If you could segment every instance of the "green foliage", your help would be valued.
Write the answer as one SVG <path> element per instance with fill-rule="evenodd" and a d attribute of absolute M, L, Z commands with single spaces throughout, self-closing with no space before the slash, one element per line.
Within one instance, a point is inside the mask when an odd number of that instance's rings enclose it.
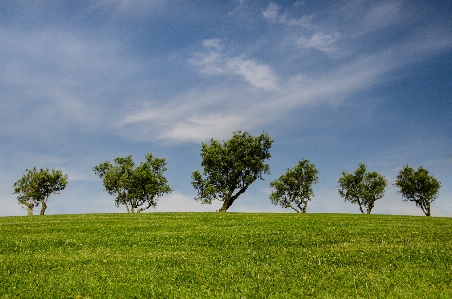
<path fill-rule="evenodd" d="M 202 160 L 201 164 L 204 168 L 203 175 L 198 171 L 192 172 L 192 184 L 198 193 L 198 197 L 194 199 L 204 204 L 211 204 L 213 200 L 217 199 L 224 202 L 220 212 L 225 212 L 241 194 L 243 194 L 252 183 L 258 179 L 263 179 L 262 174 L 268 174 L 270 170 L 268 165 L 263 162 L 271 157 L 269 150 L 273 141 L 266 133 L 256 136 L 252 136 L 248 133 L 239 131 L 233 133 L 231 140 L 220 142 L 211 138 L 210 145 L 202 143 L 201 154 Z"/>
<path fill-rule="evenodd" d="M 349 173 L 346 171 L 342 172 L 342 176 L 338 181 L 340 188 L 338 191 L 341 197 L 352 203 L 358 203 L 361 212 L 364 214 L 363 208 L 366 208 L 367 214 L 370 214 L 373 207 L 374 207 L 375 201 L 383 197 L 387 184 L 387 180 L 381 175 L 374 171 L 372 172 L 366 172 L 366 165 L 360 162 L 358 168 L 354 174 Z"/>
<path fill-rule="evenodd" d="M 144 213 L 132 214 L 53 215 L 46 217 L 0 217 L 0 298 L 264 298 L 452 298 L 451 268 L 452 262 L 452 218 L 392 216 L 388 215 L 367 215 L 307 214 L 301 218 L 294 214 L 240 213 Z"/>
<path fill-rule="evenodd" d="M 285 208 L 291 208 L 298 213 L 300 212 L 305 213 L 307 208 L 307 204 L 310 200 L 314 193 L 312 189 L 312 184 L 318 182 L 318 175 L 319 171 L 315 168 L 314 164 L 311 164 L 309 160 L 303 159 L 292 169 L 287 169 L 287 172 L 276 180 L 270 183 L 270 187 L 275 189 L 270 195 L 270 199 L 274 205 L 280 205 Z"/>
<path fill-rule="evenodd" d="M 432 176 L 428 175 L 430 173 L 421 166 L 416 171 L 407 165 L 400 171 L 394 186 L 399 187 L 399 192 L 403 197 L 405 201 L 411 201 L 416 203 L 416 206 L 420 207 L 426 216 L 430 216 L 430 204 L 437 198 L 441 183 Z"/>
<path fill-rule="evenodd" d="M 13 185 L 14 190 L 13 194 L 18 194 L 17 198 L 19 203 L 24 205 L 27 207 L 28 215 L 33 215 L 33 209 L 41 204 L 41 208 L 40 215 L 44 215 L 47 205 L 48 198 L 52 194 L 59 194 L 60 191 L 65 189 L 68 182 L 68 176 L 64 174 L 59 170 L 40 169 L 38 172 L 35 166 L 32 170 L 27 169 L 25 174 L 17 181 Z"/>
<path fill-rule="evenodd" d="M 103 178 L 103 183 L 106 191 L 111 195 L 116 196 L 116 206 L 125 205 L 128 212 L 134 213 L 135 209 L 139 213 L 153 206 L 154 208 L 157 204 L 157 199 L 164 194 L 172 191 L 163 174 L 166 169 L 165 158 L 155 158 L 151 152 L 145 155 L 146 161 L 141 163 L 136 168 L 131 156 L 114 158 L 114 165 L 107 161 L 103 162 L 97 166 L 93 167 L 94 172 L 101 178 Z M 140 209 L 144 204 L 148 204 Z"/>

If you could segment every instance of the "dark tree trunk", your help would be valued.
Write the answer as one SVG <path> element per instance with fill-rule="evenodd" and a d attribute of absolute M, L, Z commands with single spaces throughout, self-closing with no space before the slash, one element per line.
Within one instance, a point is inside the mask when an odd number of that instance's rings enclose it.
<path fill-rule="evenodd" d="M 248 189 L 249 184 L 240 189 L 235 195 L 232 195 L 235 188 L 235 187 L 230 190 L 225 200 L 223 205 L 220 209 L 219 212 L 226 212 L 236 199 Z"/>
<path fill-rule="evenodd" d="M 359 208 L 362 214 L 366 214 L 364 212 L 361 204 L 359 204 Z"/>
<path fill-rule="evenodd" d="M 430 209 L 430 202 L 428 202 L 425 204 L 425 208 L 423 208 L 425 216 L 431 216 Z"/>
<path fill-rule="evenodd" d="M 287 203 L 285 207 L 287 208 L 291 208 L 292 209 L 296 212 L 299 213 L 300 211 L 295 208 L 289 203 Z"/>
<path fill-rule="evenodd" d="M 44 215 L 45 213 L 45 211 L 47 207 L 46 200 L 42 200 L 41 204 L 41 208 L 40 215 Z"/>
<path fill-rule="evenodd" d="M 233 201 L 231 198 L 227 198 L 224 202 L 222 206 L 219 211 L 220 212 L 226 212 L 228 208 L 232 205 Z"/>
<path fill-rule="evenodd" d="M 306 213 L 307 207 L 307 203 L 305 203 L 302 210 L 302 213 Z"/>

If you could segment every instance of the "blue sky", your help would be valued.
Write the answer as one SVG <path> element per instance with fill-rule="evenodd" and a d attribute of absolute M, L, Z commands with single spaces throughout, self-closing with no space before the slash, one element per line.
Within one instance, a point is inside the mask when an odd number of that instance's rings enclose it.
<path fill-rule="evenodd" d="M 116 208 L 112 197 L 103 190 L 102 182 L 92 171 L 93 166 L 119 156 L 132 155 L 136 162 L 142 161 L 147 151 L 166 158 L 168 168 L 166 175 L 173 192 L 159 199 L 156 211 L 216 211 L 222 204 L 202 205 L 194 200 L 196 193 L 190 184 L 191 171 L 200 170 L 200 142 L 207 142 L 212 138 L 223 140 L 230 138 L 233 131 L 244 130 L 256 135 L 265 130 L 274 139 L 269 162 L 272 174 L 255 183 L 233 205 L 229 211 L 290 212 L 270 203 L 268 184 L 304 158 L 309 159 L 320 171 L 318 184 L 314 185 L 314 196 L 308 207 L 308 212 L 360 213 L 357 206 L 343 201 L 337 193 L 337 181 L 343 169 L 353 173 L 360 161 L 389 179 L 385 196 L 376 203 L 373 213 L 423 215 L 414 203 L 404 202 L 393 185 L 399 170 L 407 164 L 414 168 L 422 166 L 442 182 L 439 197 L 432 207 L 433 216 L 452 216 L 452 4 L 448 1 L 202 1 L 86 0 L 79 1 L 0 1 L 0 216 L 27 214 L 18 204 L 12 186 L 27 168 L 57 168 L 69 175 L 69 185 L 61 193 L 49 199 L 47 214 L 73 213 L 126 212 L 124 207 Z"/>

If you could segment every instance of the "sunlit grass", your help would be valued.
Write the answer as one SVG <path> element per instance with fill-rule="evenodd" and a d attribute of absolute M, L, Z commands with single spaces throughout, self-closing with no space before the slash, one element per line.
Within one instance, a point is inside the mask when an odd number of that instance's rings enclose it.
<path fill-rule="evenodd" d="M 302 297 L 339 298 L 383 298 L 387 297 L 406 298 L 452 298 L 452 219 L 446 218 L 369 215 L 308 214 L 169 213 L 151 213 L 138 215 L 119 214 L 67 215 L 0 218 L 0 298 L 244 298 L 298 298 Z"/>

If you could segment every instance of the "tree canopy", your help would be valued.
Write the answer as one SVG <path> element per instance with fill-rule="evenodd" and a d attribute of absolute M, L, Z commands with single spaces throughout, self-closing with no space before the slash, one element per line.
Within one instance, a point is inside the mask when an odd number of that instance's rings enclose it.
<path fill-rule="evenodd" d="M 68 182 L 68 176 L 64 174 L 59 170 L 40 169 L 38 172 L 35 166 L 32 170 L 26 169 L 26 173 L 17 181 L 13 184 L 14 190 L 13 194 L 18 194 L 17 198 L 19 203 L 24 205 L 27 207 L 28 215 L 33 215 L 33 209 L 41 204 L 41 208 L 40 215 L 44 215 L 45 211 L 47 208 L 47 203 L 48 199 L 51 194 L 59 194 L 59 192 L 65 188 Z"/>
<path fill-rule="evenodd" d="M 164 158 L 155 158 L 151 152 L 145 155 L 146 161 L 141 163 L 136 168 L 131 156 L 115 158 L 113 164 L 107 160 L 97 166 L 93 167 L 94 172 L 102 179 L 106 191 L 111 195 L 117 196 L 115 202 L 116 206 L 125 205 L 128 213 L 140 212 L 157 205 L 157 199 L 164 194 L 172 191 L 165 178 L 163 172 L 167 170 L 166 163 Z"/>
<path fill-rule="evenodd" d="M 263 133 L 258 136 L 252 136 L 247 132 L 238 131 L 233 133 L 232 138 L 226 141 L 220 142 L 211 138 L 209 145 L 202 142 L 201 154 L 202 160 L 201 164 L 204 168 L 203 175 L 198 171 L 192 172 L 192 185 L 197 191 L 199 196 L 194 199 L 204 204 L 211 204 L 213 200 L 217 199 L 224 202 L 219 212 L 226 212 L 236 199 L 247 190 L 247 189 L 256 179 L 263 179 L 263 174 L 269 174 L 270 170 L 269 165 L 264 162 L 271 157 L 269 150 L 273 141 L 267 133 Z"/>
<path fill-rule="evenodd" d="M 270 194 L 270 201 L 275 205 L 279 205 L 285 208 L 290 208 L 294 210 L 298 213 L 306 213 L 307 205 L 314 193 L 312 189 L 312 184 L 318 182 L 318 175 L 319 171 L 315 168 L 314 164 L 311 164 L 309 160 L 303 159 L 292 169 L 287 169 L 286 173 L 282 175 L 276 180 L 270 183 L 270 187 L 275 189 Z"/>
<path fill-rule="evenodd" d="M 431 216 L 430 205 L 438 196 L 438 192 L 441 186 L 440 182 L 432 176 L 431 176 L 427 170 L 420 166 L 417 171 L 407 165 L 399 172 L 399 174 L 394 185 L 399 188 L 399 192 L 403 197 L 405 201 L 411 201 L 416 203 L 416 206 L 420 207 L 426 216 Z"/>
<path fill-rule="evenodd" d="M 341 197 L 352 203 L 357 203 L 361 212 L 364 214 L 364 208 L 366 209 L 366 213 L 370 214 L 373 207 L 374 207 L 375 201 L 383 197 L 387 183 L 386 179 L 376 171 L 366 172 L 366 167 L 364 163 L 359 163 L 359 166 L 353 174 L 343 171 L 342 176 L 338 181 L 340 188 L 338 191 Z"/>

